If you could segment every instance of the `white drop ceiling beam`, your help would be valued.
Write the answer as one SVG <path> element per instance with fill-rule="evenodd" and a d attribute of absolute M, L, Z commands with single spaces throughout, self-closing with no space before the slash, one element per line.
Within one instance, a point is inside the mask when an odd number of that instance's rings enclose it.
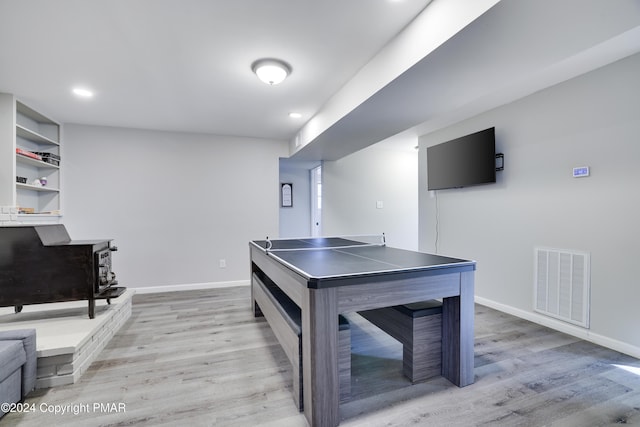
<path fill-rule="evenodd" d="M 367 65 L 308 122 L 290 144 L 290 151 L 295 159 L 335 160 L 411 128 L 423 134 L 454 123 L 640 51 L 640 9 L 636 0 L 619 0 L 615 2 L 602 2 L 598 0 L 509 0 L 480 2 L 485 9 L 475 9 L 475 16 L 452 19 L 466 5 L 478 3 L 472 0 L 441 1 L 434 0 L 406 30 Z M 411 43 L 422 44 L 422 51 Z M 437 24 L 448 29 L 435 28 Z M 441 24 L 448 18 L 448 25 Z"/>

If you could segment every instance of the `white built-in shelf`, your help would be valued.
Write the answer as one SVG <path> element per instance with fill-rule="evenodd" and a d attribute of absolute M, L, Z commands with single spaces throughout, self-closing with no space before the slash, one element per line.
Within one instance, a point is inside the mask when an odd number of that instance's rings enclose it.
<path fill-rule="evenodd" d="M 38 221 L 50 219 L 54 217 L 59 217 L 63 216 L 59 213 L 36 213 L 32 214 L 19 214 L 17 215 L 21 222 L 31 221 L 38 222 Z"/>
<path fill-rule="evenodd" d="M 24 127 L 20 124 L 16 124 L 16 135 L 29 140 L 32 141 L 45 144 L 49 144 L 59 146 L 58 142 Z"/>
<path fill-rule="evenodd" d="M 62 142 L 61 137 L 61 125 L 53 120 L 19 101 L 13 94 L 0 93 L 0 156 L 0 207 L 3 212 L 36 212 L 32 214 L 10 214 L 9 222 L 36 222 L 40 223 L 57 222 L 60 217 L 62 186 L 61 174 L 64 168 L 60 160 Z M 43 156 L 39 159 L 19 154 L 21 150 L 33 153 L 44 153 L 56 160 L 51 160 Z M 39 179 L 47 179 L 47 186 L 33 185 Z M 16 182 L 19 179 L 24 179 L 25 183 Z M 0 222 L 4 222 L 5 214 Z"/>
<path fill-rule="evenodd" d="M 39 160 L 29 157 L 18 154 L 16 154 L 16 159 L 18 162 L 26 164 L 40 168 L 55 169 L 59 169 L 59 166 L 55 165 Z"/>
<path fill-rule="evenodd" d="M 30 190 L 34 191 L 45 192 L 59 192 L 60 190 L 56 188 L 47 187 L 32 185 L 30 184 L 16 183 L 16 187 L 20 189 Z"/>

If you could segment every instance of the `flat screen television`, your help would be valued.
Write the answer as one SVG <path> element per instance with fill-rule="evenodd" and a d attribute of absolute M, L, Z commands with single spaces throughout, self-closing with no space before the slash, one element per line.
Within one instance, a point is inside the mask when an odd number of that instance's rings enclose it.
<path fill-rule="evenodd" d="M 495 138 L 495 127 L 480 131 L 427 148 L 427 168 L 428 190 L 436 190 L 462 187 L 492 183 L 496 183 L 496 161 Z"/>

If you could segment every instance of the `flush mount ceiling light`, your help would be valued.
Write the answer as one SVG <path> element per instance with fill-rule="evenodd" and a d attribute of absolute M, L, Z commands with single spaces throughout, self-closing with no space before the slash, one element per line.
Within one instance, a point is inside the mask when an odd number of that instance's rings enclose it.
<path fill-rule="evenodd" d="M 283 61 L 276 59 L 266 58 L 268 59 L 261 59 L 254 62 L 251 67 L 253 72 L 257 75 L 260 80 L 269 85 L 273 85 L 281 83 L 291 72 L 291 67 Z"/>

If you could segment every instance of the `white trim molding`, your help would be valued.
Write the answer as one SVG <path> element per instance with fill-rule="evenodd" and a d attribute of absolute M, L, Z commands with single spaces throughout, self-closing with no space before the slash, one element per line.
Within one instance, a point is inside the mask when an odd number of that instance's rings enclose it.
<path fill-rule="evenodd" d="M 593 343 L 640 359 L 640 348 L 605 336 L 593 333 L 590 330 L 563 322 L 540 314 L 519 309 L 487 299 L 479 296 L 475 296 L 475 302 L 479 304 L 541 325 Z"/>
<path fill-rule="evenodd" d="M 199 283 L 185 284 L 181 284 L 161 286 L 139 287 L 129 287 L 129 289 L 135 290 L 136 294 L 142 294 L 155 293 L 170 292 L 185 291 L 209 289 L 243 286 L 250 286 L 250 280 L 238 280 L 240 281 L 216 282 Z"/>

